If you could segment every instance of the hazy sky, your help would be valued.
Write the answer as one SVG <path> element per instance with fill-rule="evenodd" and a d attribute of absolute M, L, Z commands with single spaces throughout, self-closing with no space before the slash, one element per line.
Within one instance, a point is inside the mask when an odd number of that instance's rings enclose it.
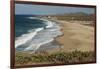
<path fill-rule="evenodd" d="M 58 6 L 52 6 L 40 5 L 36 5 L 22 4 L 15 4 L 15 14 L 22 14 L 26 15 L 30 14 L 37 15 L 43 15 L 46 14 L 44 15 L 48 14 L 50 15 L 51 14 L 57 14 L 70 13 L 82 12 L 87 13 L 89 14 L 94 13 L 94 8 L 86 8 L 72 7 L 66 7 L 62 6 L 64 7 Z"/>

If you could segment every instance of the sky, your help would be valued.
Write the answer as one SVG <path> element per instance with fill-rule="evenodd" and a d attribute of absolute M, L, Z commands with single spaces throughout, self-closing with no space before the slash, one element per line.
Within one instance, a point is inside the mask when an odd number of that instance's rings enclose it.
<path fill-rule="evenodd" d="M 86 8 L 72 7 L 58 6 L 53 6 L 41 5 L 37 5 L 23 4 L 15 4 L 15 14 L 18 15 L 49 15 L 58 14 L 71 13 L 83 12 L 84 13 L 90 14 L 94 13 L 94 8 Z"/>

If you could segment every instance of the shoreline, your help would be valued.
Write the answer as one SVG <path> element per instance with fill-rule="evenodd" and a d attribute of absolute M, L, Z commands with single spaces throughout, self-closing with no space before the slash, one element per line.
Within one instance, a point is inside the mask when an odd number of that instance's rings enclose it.
<path fill-rule="evenodd" d="M 76 22 L 73 21 L 73 22 L 61 20 L 53 19 L 44 18 L 50 21 L 55 22 L 57 24 L 58 23 L 61 28 L 60 30 L 63 34 L 58 36 L 53 39 L 60 45 L 59 48 L 54 49 L 50 50 L 52 49 L 49 50 L 49 48 L 46 52 L 50 53 L 59 52 L 59 51 L 62 52 L 69 52 L 77 50 L 80 51 L 94 51 L 95 47 L 94 49 L 94 28 L 95 27 L 86 25 L 80 24 L 86 21 L 74 21 Z M 90 23 L 87 21 L 85 22 L 87 22 Z M 76 23 L 79 22 L 81 23 Z"/>
<path fill-rule="evenodd" d="M 42 51 L 41 48 L 43 49 L 43 51 L 47 51 L 48 52 L 48 50 L 50 51 L 51 49 L 54 50 L 57 49 L 57 51 L 60 45 L 55 39 L 57 37 L 60 35 L 60 33 L 58 33 L 58 36 L 55 36 L 53 37 L 54 40 L 53 41 L 48 42 L 42 45 L 35 51 L 34 52 L 41 52 Z M 35 17 L 31 17 L 31 19 L 39 19 L 40 20 L 46 21 L 45 25 L 47 23 L 47 26 L 46 27 L 48 28 L 52 26 L 49 26 L 50 24 L 48 23 L 49 21 L 52 23 L 52 22 L 54 22 L 54 24 L 55 24 L 54 27 L 55 27 L 56 24 L 58 26 L 58 24 L 57 23 L 55 23 L 55 21 L 50 20 L 46 18 L 38 18 L 36 17 L 36 18 Z M 29 50 L 26 51 L 26 50 L 24 50 L 25 48 L 24 47 L 22 51 L 19 50 L 18 51 L 16 50 L 16 52 L 30 52 L 30 53 L 33 51 Z M 52 46 L 47 46 L 51 44 L 52 44 Z M 48 36 L 50 35 L 47 33 Z M 53 45 L 52 43 L 54 43 L 54 46 Z M 34 33 L 34 32 L 31 32 L 31 33 Z M 54 34 L 57 35 L 57 34 L 55 34 L 55 33 L 53 34 L 54 35 Z M 59 31 L 59 29 L 57 31 Z M 53 49 L 52 47 L 54 47 Z M 28 46 L 26 47 L 27 48 Z M 57 45 L 59 45 L 57 46 Z M 47 48 L 47 47 L 49 47 Z M 47 26 L 48 26 L 48 27 Z M 60 27 L 59 28 L 60 28 Z M 55 31 L 56 32 L 56 31 Z M 52 35 L 52 34 L 51 34 Z M 39 39 L 39 38 L 38 38 Z M 46 47 L 46 48 L 45 47 Z M 17 49 L 17 48 L 16 48 Z"/>
<path fill-rule="evenodd" d="M 77 50 L 82 51 L 94 51 L 94 30 L 93 26 L 89 26 L 83 25 L 80 23 L 84 21 L 81 21 L 79 24 L 78 21 L 72 21 L 74 22 L 69 21 L 59 20 L 51 18 L 51 19 L 46 18 L 42 18 L 40 19 L 44 19 L 48 21 L 54 22 L 60 26 L 60 30 L 58 30 L 62 32 L 62 35 L 58 35 L 57 37 L 54 37 L 54 41 L 52 42 L 56 42 L 59 46 L 55 47 L 57 48 L 52 48 L 54 49 L 47 47 L 49 48 L 45 50 L 45 52 L 52 53 L 61 51 L 62 52 L 68 52 Z M 39 49 L 35 52 L 41 52 L 41 48 L 39 51 Z M 45 46 L 42 46 L 43 49 L 45 49 Z"/>

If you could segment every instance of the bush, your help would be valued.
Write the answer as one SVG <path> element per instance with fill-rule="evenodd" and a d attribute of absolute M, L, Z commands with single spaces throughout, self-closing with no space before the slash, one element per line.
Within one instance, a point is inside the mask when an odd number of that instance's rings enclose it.
<path fill-rule="evenodd" d="M 49 54 L 34 54 L 22 53 L 18 54 L 20 53 L 16 53 L 16 64 L 21 64 L 36 63 L 55 63 L 53 64 L 62 63 L 66 64 L 71 63 L 78 63 L 89 62 L 93 62 L 95 60 L 95 56 L 94 52 L 83 52 L 75 50 L 76 51 L 66 53 L 64 52 L 60 52 Z"/>

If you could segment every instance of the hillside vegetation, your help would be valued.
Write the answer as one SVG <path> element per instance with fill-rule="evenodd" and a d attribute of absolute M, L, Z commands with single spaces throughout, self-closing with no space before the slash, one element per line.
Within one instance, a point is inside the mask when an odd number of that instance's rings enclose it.
<path fill-rule="evenodd" d="M 23 65 L 32 64 L 36 64 L 40 63 L 40 64 L 44 63 L 49 64 L 54 64 L 61 63 L 62 65 L 62 63 L 66 64 L 71 63 L 80 63 L 89 62 L 93 62 L 95 57 L 94 53 L 92 52 L 85 52 L 77 51 L 78 50 L 71 52 L 67 53 L 63 52 L 59 52 L 50 54 L 45 53 L 47 54 L 44 53 L 40 54 L 32 54 L 22 53 L 20 52 L 16 53 L 16 65 Z"/>

